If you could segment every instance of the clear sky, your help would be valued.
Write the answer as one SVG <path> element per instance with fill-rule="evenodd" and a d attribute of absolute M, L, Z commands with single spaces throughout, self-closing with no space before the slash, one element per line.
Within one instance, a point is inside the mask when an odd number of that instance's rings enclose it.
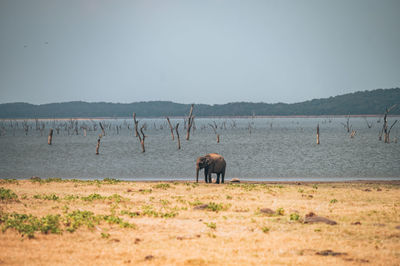
<path fill-rule="evenodd" d="M 291 103 L 317 98 L 323 98 L 361 90 L 400 87 L 400 0 L 376 0 L 259 0 L 184 0 L 180 1 L 170 0 L 112 0 L 0 0 L 0 103 L 21 101 L 37 104 L 78 100 L 128 103 L 137 101 L 166 100 L 182 103 L 197 103 L 218 104 L 240 101 L 264 102 L 268 103 L 283 102 Z"/>

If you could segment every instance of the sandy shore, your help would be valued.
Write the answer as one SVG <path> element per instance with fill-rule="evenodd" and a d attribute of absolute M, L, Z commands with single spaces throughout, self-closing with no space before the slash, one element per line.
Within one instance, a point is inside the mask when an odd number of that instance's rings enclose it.
<path fill-rule="evenodd" d="M 117 265 L 122 264 L 141 265 L 274 265 L 278 264 L 315 265 L 357 265 L 361 264 L 376 265 L 400 265 L 400 181 L 376 182 L 355 182 L 325 183 L 321 182 L 251 183 L 227 184 L 222 185 L 187 182 L 119 182 L 114 180 L 98 181 L 63 181 L 55 179 L 50 182 L 44 180 L 0 181 L 1 194 L 0 213 L 0 264 L 11 265 Z"/>

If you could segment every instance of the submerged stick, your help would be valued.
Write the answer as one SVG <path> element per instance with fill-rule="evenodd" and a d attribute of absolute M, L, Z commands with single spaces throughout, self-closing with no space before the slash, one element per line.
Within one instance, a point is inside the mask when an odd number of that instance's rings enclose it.
<path fill-rule="evenodd" d="M 52 145 L 52 138 L 53 134 L 53 130 L 51 127 L 48 137 L 48 145 Z"/>
<path fill-rule="evenodd" d="M 173 128 L 169 119 L 169 117 L 166 117 L 167 120 L 171 131 L 172 140 L 174 140 L 174 137 Z"/>
<path fill-rule="evenodd" d="M 180 138 L 178 129 L 179 125 L 179 123 L 177 123 L 175 128 L 177 136 L 178 148 L 180 151 L 181 147 Z"/>
<path fill-rule="evenodd" d="M 96 155 L 99 155 L 100 141 L 100 140 L 102 136 L 101 134 L 100 134 L 97 141 L 96 150 Z"/>

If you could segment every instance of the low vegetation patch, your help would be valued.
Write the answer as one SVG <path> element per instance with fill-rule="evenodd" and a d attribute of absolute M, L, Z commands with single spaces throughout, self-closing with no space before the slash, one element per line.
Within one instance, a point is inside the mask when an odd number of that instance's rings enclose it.
<path fill-rule="evenodd" d="M 170 184 L 166 183 L 159 183 L 161 184 L 154 185 L 153 188 L 158 189 L 162 189 L 166 190 L 170 188 L 171 188 Z"/>
<path fill-rule="evenodd" d="M 60 178 L 51 178 L 43 179 L 39 177 L 35 177 L 37 176 L 30 178 L 30 181 L 33 183 L 39 183 L 41 184 L 55 182 L 62 182 L 64 181 Z"/>
<path fill-rule="evenodd" d="M 18 180 L 14 179 L 0 179 L 0 184 L 17 184 L 17 185 L 19 184 Z"/>
<path fill-rule="evenodd" d="M 204 224 L 208 227 L 214 230 L 216 230 L 216 223 L 212 222 L 208 223 L 205 222 Z"/>
<path fill-rule="evenodd" d="M 55 194 L 43 194 L 39 195 L 41 194 L 37 194 L 32 197 L 35 199 L 51 200 L 55 201 L 59 200 L 59 196 L 58 196 Z"/>
<path fill-rule="evenodd" d="M 18 195 L 11 190 L 10 189 L 6 189 L 2 187 L 0 189 L 0 200 L 3 201 L 17 201 L 18 199 Z"/>
<path fill-rule="evenodd" d="M 172 218 L 178 215 L 179 213 L 173 210 L 172 210 L 169 212 L 160 212 L 153 209 L 153 206 L 149 205 L 146 205 L 142 206 L 142 211 L 141 215 L 150 217 L 161 218 Z"/>
<path fill-rule="evenodd" d="M 91 201 L 98 200 L 110 200 L 115 202 L 118 203 L 124 200 L 125 199 L 121 196 L 117 194 L 113 194 L 112 196 L 103 196 L 99 194 L 95 193 L 94 193 L 85 197 L 81 197 L 81 200 L 86 201 L 93 202 Z"/>
<path fill-rule="evenodd" d="M 1 228 L 3 232 L 10 228 L 17 230 L 23 236 L 27 235 L 29 239 L 34 237 L 34 233 L 39 231 L 46 234 L 49 233 L 57 234 L 61 233 L 60 222 L 60 215 L 47 215 L 41 218 L 40 219 L 36 217 L 31 215 L 14 213 L 9 214 L 5 213 L 0 213 L 0 220 Z"/>

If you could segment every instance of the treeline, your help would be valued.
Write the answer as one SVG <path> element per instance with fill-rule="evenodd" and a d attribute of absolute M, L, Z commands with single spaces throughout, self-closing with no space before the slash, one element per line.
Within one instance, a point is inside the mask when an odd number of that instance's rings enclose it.
<path fill-rule="evenodd" d="M 196 116 L 250 116 L 254 115 L 277 116 L 312 115 L 380 115 L 384 113 L 385 109 L 397 103 L 399 106 L 391 111 L 391 114 L 400 114 L 400 87 L 392 89 L 380 89 L 369 91 L 358 92 L 322 99 L 316 99 L 299 103 L 290 104 L 280 103 L 270 104 L 262 103 L 239 102 L 216 105 L 196 104 Z M 136 112 L 136 116 L 147 117 L 185 116 L 190 108 L 190 104 L 182 104 L 164 101 L 137 102 L 128 104 L 100 102 L 94 103 L 75 101 L 76 102 L 55 103 L 39 105 L 35 105 L 27 103 L 14 103 L 0 104 L 0 118 L 56 118 L 87 117 L 91 118 L 100 117 L 128 117 L 132 116 L 132 112 Z"/>

